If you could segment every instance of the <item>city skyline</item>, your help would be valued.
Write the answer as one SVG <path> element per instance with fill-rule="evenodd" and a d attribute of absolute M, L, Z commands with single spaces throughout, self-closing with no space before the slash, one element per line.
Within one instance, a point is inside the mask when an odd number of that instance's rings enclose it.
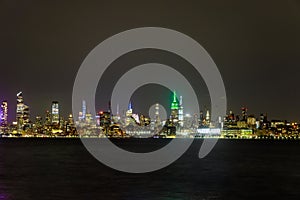
<path fill-rule="evenodd" d="M 51 111 L 47 110 L 44 116 L 35 116 L 34 120 L 30 120 L 30 107 L 24 100 L 22 91 L 18 92 L 16 96 L 16 120 L 10 124 L 8 121 L 8 113 L 9 105 L 7 101 L 2 101 L 0 109 L 0 137 L 72 137 L 125 138 L 206 138 L 224 138 L 247 139 L 299 139 L 300 122 L 290 122 L 286 120 L 270 120 L 266 114 L 261 114 L 258 116 L 248 114 L 248 107 L 241 107 L 241 115 L 230 111 L 224 116 L 219 116 L 215 119 L 211 118 L 209 109 L 205 110 L 200 110 L 200 113 L 188 113 L 184 112 L 183 96 L 177 96 L 176 90 L 174 90 L 170 99 L 169 109 L 164 108 L 158 103 L 152 106 L 152 115 L 148 116 L 147 114 L 134 112 L 132 101 L 128 101 L 128 106 L 126 112 L 120 114 L 118 105 L 117 113 L 112 113 L 110 101 L 108 104 L 108 110 L 104 110 L 96 111 L 95 116 L 91 113 L 85 100 L 81 101 L 81 108 L 78 113 L 71 113 L 65 120 L 61 115 L 60 105 L 58 101 L 52 101 L 51 106 Z M 164 118 L 160 112 L 161 108 L 170 112 Z"/>
<path fill-rule="evenodd" d="M 37 113 L 39 114 L 32 114 L 28 110 L 28 115 L 30 120 L 35 120 L 36 117 L 41 117 L 46 116 L 48 112 L 55 113 L 55 122 L 59 123 L 58 122 L 60 118 L 64 119 L 68 118 L 70 114 L 75 115 L 72 112 L 68 113 L 65 112 L 59 101 L 55 100 L 49 100 L 48 104 L 44 106 L 46 109 Z M 13 103 L 8 102 L 10 101 L 4 100 L 0 101 L 1 102 L 5 104 L 6 110 L 6 115 L 7 123 L 12 123 L 16 121 L 16 117 L 18 117 L 18 112 L 19 108 L 17 107 L 18 102 L 24 103 L 24 106 L 31 110 L 34 106 L 30 105 L 27 101 L 22 100 L 18 101 L 20 94 L 22 95 L 24 92 L 20 91 L 16 94 L 17 100 Z M 176 96 L 176 90 L 170 92 L 171 96 L 171 100 L 165 108 L 170 117 L 172 114 L 172 109 L 177 108 L 182 108 L 178 105 L 182 105 L 182 96 Z M 245 108 L 247 113 L 249 109 L 246 105 L 241 105 L 239 110 L 226 109 L 229 116 L 232 113 L 237 113 L 237 116 L 243 116 L 244 110 Z M 109 101 L 104 105 L 96 105 L 96 107 L 100 107 L 102 108 L 95 111 L 97 112 L 109 110 Z M 269 112 L 263 112 L 255 113 L 249 112 L 248 115 L 254 116 L 258 119 L 260 115 L 264 115 L 269 117 Z M 282 118 L 271 118 L 274 120 L 279 120 L 296 122 L 300 122 L 300 120 L 290 120 Z M 210 107 L 206 106 L 201 106 L 200 112 L 205 112 L 210 110 Z M 142 112 L 135 108 L 135 112 L 141 114 L 146 114 L 146 117 L 150 112 Z M 112 114 L 126 115 L 126 110 L 119 112 Z M 84 105 L 85 109 L 84 113 L 90 113 L 90 109 Z M 200 113 L 196 113 L 189 112 L 184 114 L 191 115 L 198 114 Z M 130 100 L 129 105 L 131 106 L 134 101 Z M 75 114 L 76 117 L 80 118 L 77 112 Z M 183 115 L 183 111 L 178 111 Z M 136 100 L 135 103 L 140 105 Z M 85 100 L 83 100 L 83 104 L 85 104 Z M 13 111 L 12 108 L 16 108 Z M 223 118 L 227 116 L 221 116 Z M 176 103 L 175 98 L 177 101 Z"/>

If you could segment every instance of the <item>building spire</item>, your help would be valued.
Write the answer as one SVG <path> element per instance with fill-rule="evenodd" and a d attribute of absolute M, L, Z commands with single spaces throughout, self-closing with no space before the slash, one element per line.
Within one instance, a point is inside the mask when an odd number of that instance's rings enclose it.
<path fill-rule="evenodd" d="M 132 104 L 130 100 L 128 107 L 128 110 L 132 110 Z"/>
<path fill-rule="evenodd" d="M 175 89 L 173 92 L 173 103 L 177 102 L 176 93 Z"/>
<path fill-rule="evenodd" d="M 174 89 L 173 96 L 173 101 L 171 105 L 171 109 L 174 110 L 178 110 L 179 106 L 178 105 L 176 93 L 176 92 Z"/>

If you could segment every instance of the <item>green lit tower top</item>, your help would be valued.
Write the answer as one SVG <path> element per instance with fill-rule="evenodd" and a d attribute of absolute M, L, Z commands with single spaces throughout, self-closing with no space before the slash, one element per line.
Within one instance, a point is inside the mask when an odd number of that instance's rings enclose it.
<path fill-rule="evenodd" d="M 178 113 L 179 105 L 177 99 L 176 93 L 174 90 L 173 95 L 173 101 L 171 105 L 171 114 L 170 119 L 171 117 L 172 124 L 176 126 L 178 123 Z"/>
<path fill-rule="evenodd" d="M 171 110 L 178 110 L 179 108 L 179 106 L 177 100 L 176 92 L 174 89 L 173 96 L 173 101 L 171 105 Z"/>

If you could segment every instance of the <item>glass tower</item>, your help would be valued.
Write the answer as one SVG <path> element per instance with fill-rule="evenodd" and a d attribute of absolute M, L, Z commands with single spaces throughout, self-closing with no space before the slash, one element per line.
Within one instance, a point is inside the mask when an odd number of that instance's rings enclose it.
<path fill-rule="evenodd" d="M 1 127 L 7 127 L 8 121 L 8 105 L 7 101 L 2 101 L 0 111 L 0 123 Z"/>
<path fill-rule="evenodd" d="M 51 116 L 51 120 L 52 124 L 59 124 L 59 116 L 60 118 L 59 111 L 59 103 L 57 101 L 53 101 L 52 104 Z"/>

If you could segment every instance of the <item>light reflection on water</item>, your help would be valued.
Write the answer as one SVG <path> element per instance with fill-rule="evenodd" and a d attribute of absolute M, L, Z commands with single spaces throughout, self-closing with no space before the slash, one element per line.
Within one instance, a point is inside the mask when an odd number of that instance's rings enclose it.
<path fill-rule="evenodd" d="M 9 199 L 8 196 L 10 195 L 5 194 L 2 192 L 0 192 L 0 200 L 8 200 Z M 1 187 L 1 186 L 0 185 L 0 187 Z"/>
<path fill-rule="evenodd" d="M 62 140 L 48 139 L 42 140 L 23 139 L 19 140 L 0 140 L 0 200 L 10 200 L 19 199 L 23 200 L 58 199 L 70 199 L 75 200 L 79 199 L 148 200 L 223 199 L 242 199 L 269 198 L 281 196 L 298 199 L 300 192 L 297 188 L 300 184 L 299 174 L 300 164 L 299 141 L 282 141 L 220 140 L 212 152 L 202 160 L 198 159 L 198 152 L 201 145 L 201 140 L 196 140 L 186 154 L 173 164 L 159 171 L 143 174 L 131 174 L 115 171 L 101 164 L 88 153 L 79 140 Z M 118 140 L 120 146 L 126 149 L 131 149 L 137 152 L 156 148 L 168 142 L 163 140 Z"/>

